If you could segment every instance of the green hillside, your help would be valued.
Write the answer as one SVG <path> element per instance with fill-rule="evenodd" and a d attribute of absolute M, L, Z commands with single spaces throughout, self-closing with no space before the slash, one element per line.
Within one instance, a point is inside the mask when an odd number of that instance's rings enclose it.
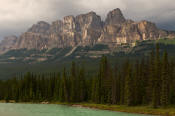
<path fill-rule="evenodd" d="M 121 63 L 123 60 L 128 59 L 135 61 L 135 59 L 145 58 L 150 55 L 150 53 L 154 48 L 155 50 L 155 44 L 159 42 L 160 48 L 160 54 L 162 55 L 165 50 L 167 51 L 171 60 L 175 59 L 175 44 L 172 42 L 175 42 L 175 39 L 161 39 L 157 41 L 146 41 L 138 42 L 136 46 L 129 49 L 131 50 L 126 53 L 124 52 L 120 52 L 110 51 L 110 54 L 105 53 L 109 51 L 108 47 L 104 45 L 98 45 L 91 47 L 78 47 L 70 56 L 64 57 L 71 49 L 71 48 L 62 49 L 54 48 L 50 50 L 44 50 L 40 51 L 36 50 L 28 50 L 24 49 L 20 50 L 16 50 L 10 51 L 5 54 L 0 56 L 0 77 L 1 79 L 5 79 L 13 77 L 14 75 L 21 74 L 28 72 L 38 72 L 42 73 L 53 72 L 57 72 L 61 71 L 64 67 L 69 67 L 72 61 L 74 61 L 78 64 L 81 65 L 85 65 L 89 74 L 92 74 L 98 70 L 98 66 L 96 65 L 100 62 L 99 61 L 100 58 L 103 54 L 109 58 L 109 60 L 113 66 L 117 63 Z M 45 59 L 47 60 L 40 61 L 37 59 Z M 13 59 L 14 56 L 17 59 Z"/>
<path fill-rule="evenodd" d="M 170 39 L 166 38 L 165 39 L 161 39 L 156 41 L 156 42 L 168 45 L 175 45 L 175 37 L 174 39 Z"/>

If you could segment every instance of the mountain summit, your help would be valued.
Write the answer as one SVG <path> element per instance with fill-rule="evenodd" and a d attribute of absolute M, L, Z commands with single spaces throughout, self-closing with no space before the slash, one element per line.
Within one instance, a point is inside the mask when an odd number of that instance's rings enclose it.
<path fill-rule="evenodd" d="M 116 10 L 115 8 L 112 12 L 111 10 L 107 15 L 107 19 L 106 17 L 105 24 L 107 25 L 120 24 L 124 23 L 126 20 L 121 11 L 118 7 Z"/>
<path fill-rule="evenodd" d="M 59 20 L 52 22 L 52 24 L 46 23 L 48 22 L 41 21 L 35 24 L 24 33 L 18 37 L 14 36 L 5 37 L 0 44 L 0 53 L 4 53 L 10 50 L 15 49 L 36 49 L 38 50 L 56 48 L 61 48 L 81 46 L 92 46 L 98 44 L 104 44 L 109 46 L 113 48 L 124 43 L 133 43 L 137 41 L 150 40 L 154 40 L 162 38 L 175 38 L 175 32 L 170 32 L 163 30 L 157 28 L 155 24 L 147 21 L 133 22 L 135 21 L 125 19 L 120 9 L 117 8 L 109 12 L 105 21 L 102 21 L 100 16 L 99 16 L 94 12 L 90 12 L 86 14 L 82 14 L 75 17 L 73 16 L 67 16 L 62 19 L 64 20 Z"/>

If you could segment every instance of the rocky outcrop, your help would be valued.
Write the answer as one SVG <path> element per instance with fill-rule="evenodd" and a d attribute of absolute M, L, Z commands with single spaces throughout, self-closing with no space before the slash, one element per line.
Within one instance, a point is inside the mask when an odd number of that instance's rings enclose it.
<path fill-rule="evenodd" d="M 106 25 L 104 28 L 100 38 L 97 40 L 101 43 L 108 43 L 106 44 L 115 43 L 117 46 L 117 44 L 126 43 L 133 43 L 133 42 L 146 40 L 148 39 L 153 40 L 166 37 L 168 36 L 168 32 L 158 29 L 155 24 L 152 23 L 147 21 L 136 22 L 130 21 L 126 21 L 125 23 L 118 25 Z"/>
<path fill-rule="evenodd" d="M 121 11 L 118 7 L 116 10 L 115 8 L 112 12 L 111 10 L 107 15 L 107 19 L 106 17 L 105 24 L 108 25 L 118 25 L 126 22 L 126 20 Z"/>
<path fill-rule="evenodd" d="M 135 21 L 125 19 L 120 9 L 117 8 L 109 12 L 105 21 L 103 22 L 100 17 L 94 12 L 90 12 L 86 14 L 79 15 L 75 17 L 73 16 L 67 16 L 62 19 L 64 20 L 59 20 L 55 21 L 51 24 L 47 23 L 48 22 L 41 21 L 29 28 L 27 32 L 23 33 L 21 36 L 17 37 L 15 36 L 7 37 L 2 41 L 0 45 L 0 49 L 1 53 L 5 52 L 12 49 L 20 49 L 24 48 L 31 49 L 37 49 L 42 50 L 40 49 L 63 48 L 67 47 L 86 46 L 92 46 L 98 43 L 105 44 L 109 45 L 111 47 L 115 47 L 120 44 L 125 43 L 132 43 L 136 41 L 141 41 L 149 39 L 153 40 L 166 37 L 172 38 L 175 37 L 175 33 L 162 30 L 157 28 L 155 24 L 147 21 L 133 22 Z"/>
<path fill-rule="evenodd" d="M 46 22 L 42 21 L 38 22 L 37 24 L 35 24 L 30 28 L 29 28 L 27 32 L 37 33 L 44 34 L 48 34 L 49 32 L 50 24 Z"/>
<path fill-rule="evenodd" d="M 16 48 L 14 47 L 17 42 L 16 42 L 18 38 L 16 37 L 18 36 L 13 36 L 15 35 L 6 37 L 1 41 L 0 46 L 0 53 L 2 53 L 6 52 L 11 49 L 12 49 Z"/>
<path fill-rule="evenodd" d="M 102 26 L 102 24 L 101 17 L 97 15 L 95 14 L 97 13 L 91 12 L 90 13 L 82 15 L 80 15 L 76 17 L 77 27 L 78 27 L 77 30 L 80 35 L 80 44 L 85 45 L 94 45 L 97 41 L 101 34 Z"/>
<path fill-rule="evenodd" d="M 15 49 L 21 49 L 25 48 L 30 49 L 41 49 L 39 50 L 47 48 L 49 39 L 49 36 L 48 36 L 44 34 L 29 32 L 27 32 L 23 34 L 17 39 L 15 46 L 14 44 Z"/>

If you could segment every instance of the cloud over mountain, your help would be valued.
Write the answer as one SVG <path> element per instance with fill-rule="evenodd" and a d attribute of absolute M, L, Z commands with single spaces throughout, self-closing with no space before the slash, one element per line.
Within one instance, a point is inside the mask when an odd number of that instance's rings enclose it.
<path fill-rule="evenodd" d="M 152 21 L 157 23 L 160 27 L 172 30 L 175 30 L 175 7 L 174 0 L 2 0 L 4 1 L 0 1 L 0 38 L 3 38 L 3 36 L 14 34 L 19 34 L 26 31 L 26 29 L 32 25 L 33 24 L 40 20 L 44 20 L 50 22 L 61 18 L 68 15 L 75 15 L 80 14 L 86 12 L 93 11 L 97 12 L 97 14 L 101 15 L 104 19 L 108 11 L 113 9 L 116 8 L 120 8 L 123 12 L 125 16 L 125 17 L 133 19 L 137 21 L 138 20 L 143 20 L 143 19 Z"/>

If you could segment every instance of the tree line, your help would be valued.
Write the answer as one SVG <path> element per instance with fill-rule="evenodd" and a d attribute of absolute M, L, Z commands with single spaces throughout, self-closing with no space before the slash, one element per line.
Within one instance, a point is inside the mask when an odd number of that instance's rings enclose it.
<path fill-rule="evenodd" d="M 73 103 L 87 102 L 101 104 L 112 104 L 132 106 L 147 105 L 151 105 L 155 108 L 160 107 L 160 106 L 165 107 L 169 105 L 175 105 L 175 69 L 173 60 L 169 60 L 166 50 L 163 55 L 164 56 L 160 55 L 159 45 L 157 45 L 156 49 L 151 52 L 149 57 L 144 59 L 140 59 L 134 62 L 127 60 L 120 65 L 111 66 L 106 56 L 102 57 L 99 64 L 99 70 L 92 76 L 88 76 L 83 66 L 79 66 L 73 61 L 69 70 L 63 69 L 62 73 L 34 74 L 29 72 L 25 75 L 16 77 L 5 81 L 0 81 L 0 100 L 6 100 L 7 102 L 10 100 L 14 100 L 17 102 L 34 102 L 51 101 L 55 101 Z"/>

